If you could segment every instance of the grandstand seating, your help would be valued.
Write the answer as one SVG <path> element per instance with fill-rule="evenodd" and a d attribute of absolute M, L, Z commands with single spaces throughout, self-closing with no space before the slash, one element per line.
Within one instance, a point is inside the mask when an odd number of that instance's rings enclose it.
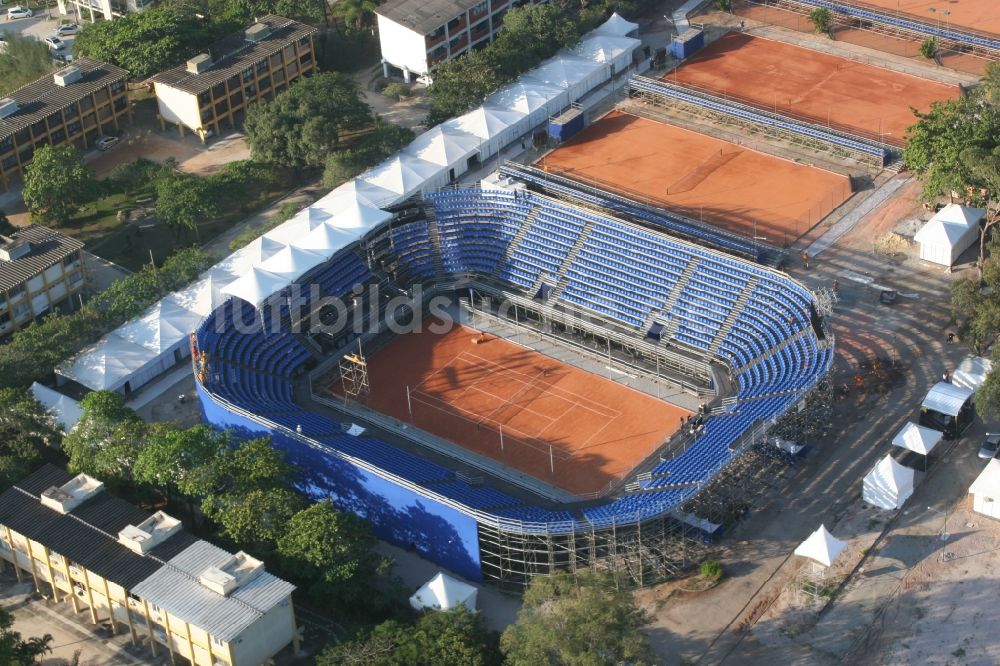
<path fill-rule="evenodd" d="M 342 424 L 300 408 L 292 399 L 291 381 L 311 355 L 281 324 L 272 328 L 268 308 L 259 311 L 237 299 L 230 300 L 207 318 L 197 333 L 199 350 L 208 355 L 210 371 L 204 385 L 216 395 L 271 422 L 309 437 L 339 452 L 465 506 L 478 519 L 531 531 L 605 526 L 659 516 L 683 503 L 733 458 L 733 443 L 757 424 L 779 417 L 824 375 L 832 360 L 832 348 L 820 344 L 812 325 L 812 296 L 801 286 L 776 271 L 530 192 L 469 189 L 444 191 L 428 196 L 434 218 L 399 225 L 388 231 L 396 258 L 418 278 L 433 279 L 437 273 L 481 273 L 528 289 L 545 273 L 558 283 L 551 297 L 565 306 L 588 311 L 644 336 L 644 327 L 654 318 L 668 322 L 664 337 L 730 363 L 738 388 L 732 412 L 707 419 L 693 444 L 677 457 L 657 464 L 638 489 L 602 505 L 583 509 L 579 514 L 535 507 L 496 489 L 458 480 L 454 471 L 375 438 L 347 436 Z M 342 293 L 371 274 L 355 254 L 345 254 L 317 270 L 315 279 L 328 294 Z M 258 318 L 266 325 L 262 331 L 237 332 L 236 321 L 253 322 Z"/>

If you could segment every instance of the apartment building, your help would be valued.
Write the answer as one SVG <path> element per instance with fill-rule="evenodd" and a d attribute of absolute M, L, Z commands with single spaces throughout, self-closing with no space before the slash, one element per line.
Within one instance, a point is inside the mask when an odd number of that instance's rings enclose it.
<path fill-rule="evenodd" d="M 0 235 L 0 338 L 12 333 L 59 307 L 67 304 L 85 288 L 86 280 L 82 259 L 82 242 L 44 227 L 33 225 L 6 236 Z"/>
<path fill-rule="evenodd" d="M 74 63 L 23 87 L 0 100 L 0 180 L 5 188 L 22 177 L 24 168 L 29 164 L 36 150 L 44 145 L 70 144 L 84 150 L 92 146 L 99 136 L 117 132 L 122 115 L 131 117 L 131 109 L 127 98 L 125 70 L 90 58 L 78 58 Z"/>
<path fill-rule="evenodd" d="M 242 125 L 247 107 L 259 100 L 269 101 L 299 78 L 311 76 L 316 70 L 314 40 L 315 28 L 280 16 L 268 15 L 244 30 L 214 44 L 207 51 L 192 58 L 184 64 L 151 77 L 157 100 L 161 125 L 175 124 L 183 136 L 186 128 L 199 136 L 203 142 L 214 133 L 218 134 L 222 126 L 237 127 Z"/>
<path fill-rule="evenodd" d="M 68 602 L 76 614 L 86 612 L 91 623 L 108 622 L 115 633 L 130 633 L 133 644 L 146 644 L 154 656 L 168 656 L 174 664 L 180 657 L 197 666 L 259 666 L 291 643 L 298 651 L 298 639 L 291 594 L 295 587 L 265 571 L 264 564 L 243 552 L 231 554 L 184 531 L 179 521 L 160 511 L 151 514 L 105 492 L 102 482 L 83 474 L 75 476 L 48 463 L 0 495 L 0 563 L 11 563 L 18 580 L 31 580 L 37 591 L 59 602 Z"/>
<path fill-rule="evenodd" d="M 448 60 L 489 43 L 503 26 L 503 17 L 510 8 L 534 3 L 530 0 L 389 0 L 375 9 L 377 16 L 384 77 L 400 74 L 408 84 L 415 74 L 420 81 L 431 82 L 431 69 L 438 63 Z"/>
<path fill-rule="evenodd" d="M 128 13 L 142 11 L 153 4 L 153 0 L 57 0 L 57 7 L 60 14 L 64 16 L 71 15 L 78 21 L 112 20 Z"/>

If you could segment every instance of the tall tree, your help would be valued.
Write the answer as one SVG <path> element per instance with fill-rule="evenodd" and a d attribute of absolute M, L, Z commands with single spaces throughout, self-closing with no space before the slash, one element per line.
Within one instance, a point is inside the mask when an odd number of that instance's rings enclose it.
<path fill-rule="evenodd" d="M 229 444 L 227 435 L 202 424 L 183 429 L 169 423 L 156 423 L 147 432 L 145 445 L 138 453 L 133 470 L 136 481 L 153 487 L 164 493 L 168 500 L 178 495 L 193 499 L 209 491 L 202 479 L 214 475 L 210 468 L 218 456 L 223 455 Z"/>
<path fill-rule="evenodd" d="M 12 630 L 14 619 L 13 615 L 4 608 L 0 608 L 0 663 L 12 666 L 28 666 L 37 663 L 37 659 L 52 652 L 50 645 L 54 639 L 49 633 L 39 637 L 22 638 L 19 632 Z"/>
<path fill-rule="evenodd" d="M 373 24 L 375 15 L 374 12 L 379 3 L 374 0 L 338 0 L 333 9 L 334 16 L 343 19 L 344 23 L 348 26 L 356 29 L 360 29 Z"/>
<path fill-rule="evenodd" d="M 27 35 L 8 31 L 4 36 L 6 46 L 0 52 L 0 96 L 4 96 L 17 89 L 40 78 L 54 69 L 53 60 L 46 44 L 38 39 Z"/>
<path fill-rule="evenodd" d="M 640 630 L 650 619 L 637 605 L 630 592 L 617 589 L 611 580 L 596 575 L 580 574 L 575 577 L 563 572 L 554 576 L 534 578 L 526 590 L 516 622 L 506 629 L 501 638 L 501 647 L 509 666 L 534 666 L 540 664 L 564 664 L 568 666 L 594 666 L 626 663 L 636 665 L 654 663 L 646 637 Z"/>
<path fill-rule="evenodd" d="M 210 220 L 219 214 L 219 210 L 212 195 L 211 185 L 203 178 L 177 171 L 162 177 L 156 182 L 156 214 L 179 235 L 183 231 L 194 231 L 195 238 L 201 240 L 198 230 L 200 224 Z"/>
<path fill-rule="evenodd" d="M 80 404 L 83 413 L 74 431 L 63 438 L 63 450 L 69 458 L 68 468 L 73 472 L 82 472 L 96 477 L 107 483 L 127 484 L 131 482 L 134 463 L 145 440 L 146 426 L 134 411 L 126 405 L 123 396 L 112 391 L 95 391 L 85 396 Z"/>
<path fill-rule="evenodd" d="M 297 83 L 271 101 L 256 104 L 248 109 L 245 125 L 245 132 L 255 159 L 297 168 L 322 166 L 328 153 L 338 147 L 342 130 L 359 130 L 371 123 L 371 110 L 363 100 L 358 84 L 351 79 L 338 73 L 322 73 Z"/>
<path fill-rule="evenodd" d="M 83 162 L 81 153 L 74 147 L 67 145 L 46 145 L 37 150 L 26 169 L 23 196 L 25 202 L 34 217 L 48 224 L 62 224 L 67 221 L 77 206 L 94 196 L 95 181 L 93 173 Z"/>
<path fill-rule="evenodd" d="M 8 388 L 0 390 L 0 490 L 5 489 L 31 472 L 43 461 L 45 452 L 58 445 L 61 438 L 55 427 L 41 405 L 26 391 L 19 389 Z"/>

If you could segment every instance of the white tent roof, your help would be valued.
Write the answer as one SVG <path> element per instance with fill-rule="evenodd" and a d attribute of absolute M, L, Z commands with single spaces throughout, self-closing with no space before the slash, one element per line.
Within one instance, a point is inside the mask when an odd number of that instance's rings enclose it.
<path fill-rule="evenodd" d="M 333 227 L 343 230 L 357 230 L 359 238 L 380 224 L 392 218 L 392 214 L 380 209 L 356 202 L 352 202 L 338 212 L 329 222 Z"/>
<path fill-rule="evenodd" d="M 352 203 L 359 203 L 378 208 L 392 204 L 400 199 L 398 194 L 377 185 L 357 179 L 352 179 L 338 187 L 314 203 L 312 207 L 329 212 L 334 215 Z"/>
<path fill-rule="evenodd" d="M 110 334 L 95 345 L 85 350 L 76 356 L 68 367 L 59 368 L 59 374 L 93 390 L 115 390 L 125 383 L 131 375 L 158 357 L 156 353 L 146 348 L 125 340 L 114 334 Z"/>
<path fill-rule="evenodd" d="M 49 412 L 55 422 L 60 425 L 64 432 L 71 432 L 83 414 L 82 409 L 77 401 L 59 392 L 34 382 L 31 386 L 31 391 L 36 400 Z"/>
<path fill-rule="evenodd" d="M 963 405 L 972 394 L 971 390 L 943 381 L 937 383 L 928 393 L 921 406 L 928 409 L 952 416 L 957 416 Z"/>
<path fill-rule="evenodd" d="M 602 63 L 610 63 L 623 54 L 630 52 L 641 45 L 641 41 L 637 39 L 597 33 L 581 41 L 579 45 L 572 50 L 573 54 L 592 61 Z"/>
<path fill-rule="evenodd" d="M 969 355 L 961 362 L 952 375 L 952 384 L 975 392 L 985 380 L 986 376 L 992 369 L 992 361 L 986 358 Z"/>
<path fill-rule="evenodd" d="M 477 153 L 481 145 L 481 141 L 478 137 L 455 128 L 442 125 L 438 125 L 415 138 L 404 151 L 405 153 L 444 167 L 450 167 L 464 162 L 470 157 Z"/>
<path fill-rule="evenodd" d="M 969 493 L 994 498 L 1000 498 L 1000 459 L 992 458 L 980 474 L 969 488 Z"/>
<path fill-rule="evenodd" d="M 447 121 L 445 125 L 471 134 L 485 141 L 498 136 L 524 118 L 526 114 L 516 110 L 503 109 L 492 107 L 488 108 L 481 106 L 457 118 Z"/>
<path fill-rule="evenodd" d="M 865 502 L 882 509 L 891 510 L 900 508 L 913 493 L 914 483 L 914 470 L 902 465 L 887 454 L 884 458 L 880 460 L 864 479 L 863 484 L 863 498 Z"/>
<path fill-rule="evenodd" d="M 248 273 L 226 286 L 222 292 L 240 298 L 258 307 L 272 295 L 290 284 L 293 280 L 287 275 L 273 273 L 258 267 L 253 267 Z"/>
<path fill-rule="evenodd" d="M 287 246 L 262 264 L 261 269 L 278 275 L 286 276 L 294 281 L 329 258 L 324 253 L 311 251 L 300 247 Z"/>
<path fill-rule="evenodd" d="M 522 114 L 529 115 L 540 109 L 545 108 L 546 104 L 557 97 L 562 93 L 562 89 L 527 77 L 523 77 L 517 81 L 499 90 L 488 98 L 484 105 L 488 108 L 512 110 Z"/>
<path fill-rule="evenodd" d="M 598 27 L 592 32 L 595 34 L 603 34 L 615 36 L 625 36 L 639 29 L 639 24 L 630 22 L 615 12 L 609 18 L 605 23 Z"/>
<path fill-rule="evenodd" d="M 957 204 L 948 204 L 934 215 L 914 236 L 915 241 L 921 243 L 927 243 L 952 247 L 958 244 L 969 231 L 974 228 L 978 229 L 979 220 L 985 215 L 985 211 L 981 209 L 961 206 Z"/>
<path fill-rule="evenodd" d="M 463 604 L 471 612 L 475 612 L 478 590 L 475 586 L 462 582 L 443 573 L 439 572 L 436 576 L 422 586 L 410 598 L 410 605 L 417 610 L 428 608 L 436 610 L 449 610 Z"/>
<path fill-rule="evenodd" d="M 335 227 L 331 224 L 326 223 L 318 227 L 296 242 L 297 246 L 306 248 L 311 251 L 324 253 L 327 257 L 332 257 L 335 253 L 353 241 L 355 237 L 352 233 Z"/>
<path fill-rule="evenodd" d="M 588 77 L 597 69 L 602 68 L 602 64 L 567 54 L 560 54 L 545 62 L 537 68 L 531 71 L 530 76 L 545 84 L 562 88 L 570 88 Z"/>
<path fill-rule="evenodd" d="M 222 292 L 222 288 L 229 282 L 222 282 L 210 270 L 199 280 L 184 290 L 168 296 L 165 300 L 171 300 L 185 309 L 195 313 L 202 317 L 206 316 L 225 301 L 225 296 Z"/>
<path fill-rule="evenodd" d="M 422 189 L 425 183 L 439 174 L 444 169 L 441 165 L 432 163 L 411 155 L 402 153 L 397 154 L 360 175 L 358 180 L 375 185 L 402 196 L 408 196 Z"/>
<path fill-rule="evenodd" d="M 244 260 L 252 263 L 258 265 L 266 261 L 275 254 L 287 246 L 286 244 L 272 238 L 266 236 L 262 236 L 255 239 L 239 250 L 237 251 Z"/>
<path fill-rule="evenodd" d="M 198 327 L 202 316 L 183 307 L 169 298 L 164 298 L 153 306 L 137 319 L 132 320 L 117 330 L 116 334 L 126 340 L 144 347 L 158 354 L 166 352 L 183 340 Z"/>
<path fill-rule="evenodd" d="M 795 549 L 794 554 L 808 558 L 828 567 L 846 547 L 846 542 L 836 539 L 822 524 L 813 534 Z"/>
<path fill-rule="evenodd" d="M 915 424 L 911 422 L 907 422 L 896 434 L 892 441 L 893 445 L 924 455 L 928 454 L 941 440 L 943 436 L 942 432 Z"/>

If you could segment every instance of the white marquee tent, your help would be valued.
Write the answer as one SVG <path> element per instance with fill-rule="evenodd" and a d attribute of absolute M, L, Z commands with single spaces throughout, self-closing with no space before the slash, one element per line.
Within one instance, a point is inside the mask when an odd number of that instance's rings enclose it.
<path fill-rule="evenodd" d="M 469 170 L 469 160 L 477 156 L 481 145 L 480 139 L 472 134 L 444 125 L 438 125 L 415 138 L 404 151 L 404 153 L 446 168 L 449 180 L 459 177 Z"/>
<path fill-rule="evenodd" d="M 240 298 L 256 307 L 260 305 L 276 292 L 288 286 L 293 280 L 287 275 L 273 273 L 258 267 L 253 267 L 248 273 L 232 282 L 223 289 L 223 293 Z"/>
<path fill-rule="evenodd" d="M 463 604 L 469 611 L 474 613 L 476 609 L 478 590 L 475 586 L 463 582 L 440 572 L 417 590 L 410 598 L 410 604 L 416 610 L 430 609 L 448 611 Z"/>
<path fill-rule="evenodd" d="M 948 204 L 934 215 L 914 236 L 914 241 L 920 244 L 920 259 L 947 266 L 952 266 L 966 248 L 978 241 L 980 231 L 979 223 L 985 214 L 985 210 L 953 204 Z"/>
<path fill-rule="evenodd" d="M 299 247 L 306 247 L 315 252 L 320 252 L 331 258 L 338 251 L 354 240 L 354 234 L 337 228 L 330 224 L 323 224 L 310 232 L 294 244 Z"/>
<path fill-rule="evenodd" d="M 566 93 L 565 97 L 557 98 L 556 105 L 560 108 L 564 107 L 582 97 L 604 80 L 607 74 L 606 67 L 602 64 L 567 54 L 560 53 L 529 73 L 531 77 L 538 80 L 547 85 L 564 89 Z"/>
<path fill-rule="evenodd" d="M 940 381 L 931 388 L 920 406 L 950 416 L 957 417 L 966 401 L 971 397 L 973 392 L 969 389 L 957 386 L 951 383 Z"/>
<path fill-rule="evenodd" d="M 380 209 L 355 202 L 346 204 L 329 222 L 330 225 L 342 232 L 350 235 L 353 240 L 361 238 L 384 222 L 392 218 L 392 214 Z"/>
<path fill-rule="evenodd" d="M 826 567 L 831 566 L 833 562 L 846 547 L 846 542 L 837 539 L 822 525 L 794 550 L 794 554 L 808 558 Z"/>
<path fill-rule="evenodd" d="M 34 397 L 46 410 L 60 429 L 64 432 L 72 432 L 83 413 L 82 409 L 77 401 L 59 392 L 34 382 L 30 388 Z"/>
<path fill-rule="evenodd" d="M 631 63 L 633 51 L 641 45 L 641 41 L 628 37 L 619 37 L 602 34 L 596 34 L 581 41 L 579 45 L 572 50 L 573 54 L 591 61 L 613 66 L 615 73 L 623 72 Z"/>
<path fill-rule="evenodd" d="M 915 474 L 913 469 L 903 466 L 887 454 L 884 458 L 880 460 L 866 476 L 863 481 L 863 500 L 867 503 L 881 509 L 890 510 L 900 509 L 913 492 Z"/>
<path fill-rule="evenodd" d="M 222 293 L 222 289 L 228 281 L 222 281 L 212 274 L 210 270 L 199 280 L 182 291 L 167 296 L 164 300 L 172 301 L 181 307 L 197 314 L 201 317 L 206 317 L 226 300 L 226 296 Z"/>
<path fill-rule="evenodd" d="M 386 207 L 398 202 L 401 198 L 398 194 L 377 185 L 357 179 L 353 179 L 338 187 L 313 204 L 313 207 L 329 212 L 334 215 L 344 209 L 348 204 L 359 203 L 378 208 Z"/>
<path fill-rule="evenodd" d="M 604 34 L 614 36 L 631 36 L 637 33 L 639 26 L 637 23 L 633 23 L 625 19 L 615 11 L 605 23 L 595 29 L 592 33 L 599 34 Z"/>
<path fill-rule="evenodd" d="M 142 316 L 129 322 L 117 330 L 116 334 L 123 339 L 146 348 L 159 355 L 173 355 L 175 363 L 190 354 L 188 335 L 197 328 L 202 318 L 201 315 L 185 308 L 169 298 L 165 298 L 154 305 Z"/>
<path fill-rule="evenodd" d="M 912 451 L 925 456 L 930 453 L 943 437 L 943 433 L 908 421 L 895 435 L 892 441 L 892 445 Z"/>
<path fill-rule="evenodd" d="M 328 257 L 323 253 L 309 250 L 294 246 L 287 246 L 275 254 L 260 266 L 261 270 L 283 276 L 295 281 L 317 266 L 325 262 Z"/>
<path fill-rule="evenodd" d="M 149 349 L 123 339 L 115 334 L 111 334 L 77 356 L 66 366 L 57 368 L 56 372 L 61 377 L 72 380 L 94 390 L 124 390 L 126 393 L 146 383 L 171 367 L 174 363 L 173 357 L 162 357 Z"/>
<path fill-rule="evenodd" d="M 520 136 L 519 126 L 527 115 L 519 111 L 480 106 L 461 116 L 443 123 L 446 127 L 456 129 L 476 136 L 481 142 L 480 157 L 484 161 Z"/>
<path fill-rule="evenodd" d="M 564 89 L 529 78 L 524 76 L 520 80 L 501 89 L 489 97 L 484 106 L 489 109 L 500 109 L 516 111 L 526 116 L 521 122 L 523 129 L 519 129 L 517 135 L 522 135 L 544 122 L 552 115 L 557 113 L 562 109 L 554 104 L 554 100 L 565 94 Z"/>
<path fill-rule="evenodd" d="M 392 192 L 402 200 L 416 194 L 443 186 L 448 182 L 447 169 L 441 166 L 404 153 L 398 153 L 385 161 L 360 175 L 357 180 L 380 187 Z"/>
<path fill-rule="evenodd" d="M 996 519 L 1000 518 L 1000 460 L 994 458 L 989 460 L 986 466 L 970 487 L 969 494 L 973 495 L 973 511 Z"/>
<path fill-rule="evenodd" d="M 956 386 L 976 392 L 985 380 L 986 376 L 992 370 L 992 363 L 990 359 L 970 355 L 963 360 L 952 374 L 952 383 Z"/>

